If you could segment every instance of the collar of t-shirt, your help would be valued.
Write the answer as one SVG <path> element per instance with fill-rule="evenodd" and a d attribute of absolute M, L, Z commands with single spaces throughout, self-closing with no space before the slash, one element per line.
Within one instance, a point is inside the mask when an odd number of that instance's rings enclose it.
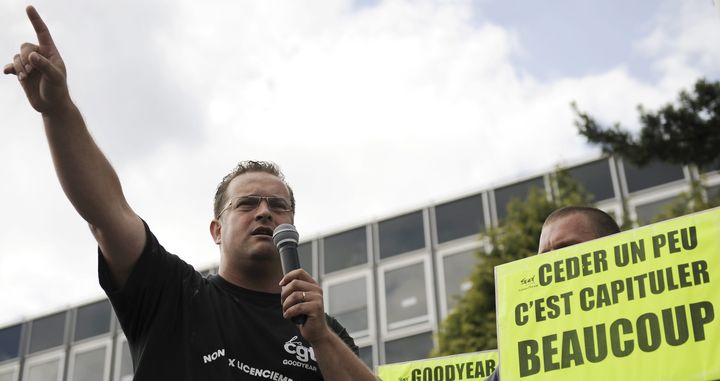
<path fill-rule="evenodd" d="M 216 286 L 233 297 L 241 300 L 245 302 L 250 302 L 259 306 L 268 307 L 280 307 L 281 302 L 279 293 L 269 293 L 252 290 L 240 287 L 229 282 L 219 275 L 212 275 L 208 277 L 210 283 Z"/>

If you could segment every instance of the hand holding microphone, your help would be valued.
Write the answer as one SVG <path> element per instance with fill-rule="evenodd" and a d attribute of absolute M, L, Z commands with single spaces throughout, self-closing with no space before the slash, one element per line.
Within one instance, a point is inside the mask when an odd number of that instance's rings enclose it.
<path fill-rule="evenodd" d="M 273 238 L 274 243 L 278 249 L 284 274 L 287 274 L 293 270 L 301 268 L 298 255 L 297 248 L 299 239 L 299 235 L 295 227 L 290 224 L 281 224 L 274 229 Z M 304 325 L 308 315 L 298 315 L 291 318 L 292 322 L 298 325 Z M 306 291 L 302 291 L 302 302 L 305 302 L 306 296 Z"/>
<path fill-rule="evenodd" d="M 279 252 L 282 266 L 285 276 L 281 282 L 282 289 L 281 296 L 283 315 L 290 318 L 298 326 L 303 337 L 311 343 L 322 341 L 330 335 L 336 335 L 328 328 L 323 303 L 323 292 L 320 286 L 308 273 L 301 269 L 297 249 L 299 236 L 294 226 L 289 224 L 283 224 L 276 227 L 273 234 L 273 240 Z"/>

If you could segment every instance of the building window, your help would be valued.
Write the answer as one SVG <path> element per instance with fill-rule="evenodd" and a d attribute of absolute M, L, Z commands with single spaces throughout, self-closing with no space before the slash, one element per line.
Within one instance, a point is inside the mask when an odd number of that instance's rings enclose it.
<path fill-rule="evenodd" d="M 468 290 L 472 288 L 472 284 L 469 278 L 478 263 L 478 258 L 476 254 L 476 250 L 470 250 L 455 254 L 447 255 L 442 258 L 444 282 L 445 308 L 445 313 L 451 311 L 457 303 L 458 299 L 464 295 Z"/>
<path fill-rule="evenodd" d="M 714 161 L 714 162 L 702 167 L 701 171 L 704 173 L 708 172 L 719 171 L 720 171 L 720 158 Z"/>
<path fill-rule="evenodd" d="M 95 336 L 105 334 L 110 332 L 111 321 L 111 306 L 109 300 L 104 300 L 77 308 L 77 317 L 75 327 L 74 341 L 78 341 Z"/>
<path fill-rule="evenodd" d="M 373 347 L 371 346 L 368 346 L 364 347 L 360 347 L 359 350 L 359 356 L 362 361 L 369 367 L 367 368 L 373 369 L 374 365 L 373 356 Z"/>
<path fill-rule="evenodd" d="M 328 273 L 354 266 L 367 263 L 368 261 L 366 226 L 362 226 L 354 229 L 323 238 L 324 245 L 323 252 L 324 273 Z"/>
<path fill-rule="evenodd" d="M 18 324 L 18 325 L 7 327 L 0 330 L 0 363 L 4 361 L 19 357 L 20 341 L 22 325 Z"/>
<path fill-rule="evenodd" d="M 396 328 L 428 321 L 429 316 L 426 286 L 425 265 L 424 261 L 407 266 L 388 270 L 384 272 L 385 315 L 387 324 L 387 328 L 391 330 Z"/>
<path fill-rule="evenodd" d="M 74 347 L 71 354 L 70 375 L 69 380 L 76 381 L 94 381 L 107 380 L 109 375 L 109 340 L 102 343 L 93 343 L 90 345 L 82 345 Z"/>
<path fill-rule="evenodd" d="M 132 359 L 127 341 L 123 339 L 119 341 L 120 349 L 116 355 L 115 370 L 115 381 L 132 381 L 134 376 L 133 366 Z"/>
<path fill-rule="evenodd" d="M 43 350 L 59 346 L 64 344 L 66 315 L 66 313 L 64 312 L 59 313 L 32 321 L 31 326 L 31 335 L 28 353 L 32 354 Z"/>
<path fill-rule="evenodd" d="M 382 259 L 408 252 L 424 248 L 425 242 L 423 215 L 422 210 L 379 222 L 378 226 L 380 258 Z"/>
<path fill-rule="evenodd" d="M 632 193 L 644 189 L 684 179 L 683 167 L 679 165 L 669 164 L 658 162 L 650 163 L 642 167 L 638 167 L 626 160 L 623 163 L 628 192 Z"/>
<path fill-rule="evenodd" d="M 593 195 L 593 201 L 598 202 L 610 199 L 615 198 L 613 183 L 608 159 L 602 159 L 596 161 L 568 169 L 567 173 L 587 191 Z"/>
<path fill-rule="evenodd" d="M 543 177 L 538 177 L 510 185 L 500 188 L 494 190 L 496 209 L 498 221 L 503 221 L 508 213 L 507 207 L 511 200 L 515 199 L 524 200 L 526 199 L 531 188 L 537 188 L 543 191 L 545 190 Z"/>
<path fill-rule="evenodd" d="M 636 216 L 636 221 L 640 226 L 655 222 L 656 218 L 664 211 L 666 207 L 680 199 L 679 196 L 675 196 L 644 204 L 635 206 Z"/>
<path fill-rule="evenodd" d="M 28 359 L 25 364 L 23 375 L 23 381 L 61 381 L 63 374 L 64 357 L 62 353 L 54 353 L 47 355 L 43 355 L 33 358 Z"/>
<path fill-rule="evenodd" d="M 60 365 L 59 360 L 53 360 L 46 362 L 28 366 L 28 370 L 25 379 L 28 381 L 54 381 L 60 379 Z"/>
<path fill-rule="evenodd" d="M 482 193 L 458 200 L 439 205 L 435 207 L 435 213 L 437 229 L 437 237 L 438 243 L 442 243 L 467 236 L 475 236 L 485 230 L 485 222 L 482 197 Z"/>
<path fill-rule="evenodd" d="M 299 244 L 297 249 L 300 265 L 307 273 L 314 277 L 315 277 L 313 262 L 313 256 L 312 241 Z"/>
<path fill-rule="evenodd" d="M 14 363 L 12 364 L 7 364 L 0 367 L 0 381 L 18 381 L 18 374 L 19 364 Z"/>
<path fill-rule="evenodd" d="M 718 186 L 709 187 L 707 190 L 707 196 L 710 201 L 716 200 L 720 199 L 720 185 L 716 185 Z"/>
<path fill-rule="evenodd" d="M 339 321 L 353 337 L 368 336 L 369 326 L 368 322 L 367 279 L 365 276 L 340 283 L 336 283 L 332 284 L 328 282 L 328 313 Z"/>
<path fill-rule="evenodd" d="M 385 363 L 389 364 L 394 363 L 422 359 L 427 358 L 433 347 L 432 332 L 428 332 L 386 342 L 385 345 Z"/>

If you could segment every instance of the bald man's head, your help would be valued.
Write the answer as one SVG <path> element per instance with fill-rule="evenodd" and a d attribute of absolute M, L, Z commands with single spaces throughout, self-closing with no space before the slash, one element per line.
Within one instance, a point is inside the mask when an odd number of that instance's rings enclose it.
<path fill-rule="evenodd" d="M 558 209 L 549 215 L 544 222 L 540 238 L 538 253 L 543 253 L 614 234 L 620 232 L 620 228 L 611 216 L 601 210 L 591 207 L 571 206 Z"/>

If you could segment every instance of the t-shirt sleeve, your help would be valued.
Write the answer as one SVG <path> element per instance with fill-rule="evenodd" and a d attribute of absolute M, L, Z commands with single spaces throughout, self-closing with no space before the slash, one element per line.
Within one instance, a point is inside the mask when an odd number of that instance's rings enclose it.
<path fill-rule="evenodd" d="M 185 287 L 180 286 L 185 283 L 194 281 L 201 276 L 188 264 L 175 255 L 169 253 L 162 247 L 145 222 L 143 221 L 146 237 L 146 243 L 142 253 L 132 270 L 123 288 L 116 288 L 112 281 L 110 270 L 102 252 L 98 248 L 99 262 L 98 269 L 100 285 L 109 297 L 125 335 L 133 346 L 142 346 L 153 327 L 160 324 L 165 325 L 172 324 L 181 305 Z"/>
<path fill-rule="evenodd" d="M 359 356 L 359 347 L 355 344 L 354 339 L 350 336 L 345 328 L 334 318 L 326 314 L 326 319 L 327 323 L 330 327 L 354 353 Z"/>

